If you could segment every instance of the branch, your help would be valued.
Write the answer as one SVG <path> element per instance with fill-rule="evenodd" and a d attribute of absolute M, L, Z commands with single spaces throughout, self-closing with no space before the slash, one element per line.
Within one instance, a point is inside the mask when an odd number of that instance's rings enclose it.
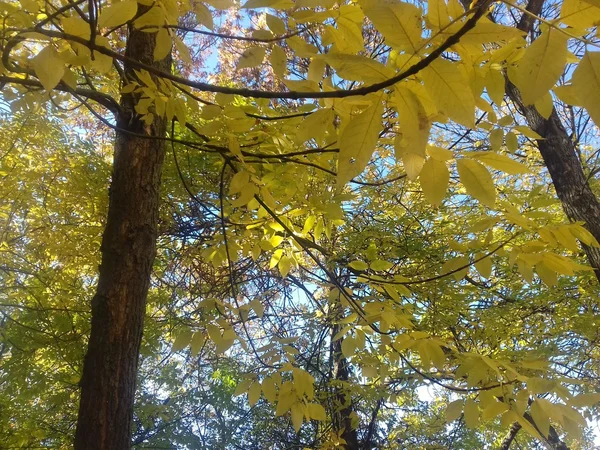
<path fill-rule="evenodd" d="M 120 110 L 119 104 L 110 96 L 96 90 L 79 88 L 73 89 L 62 81 L 54 88 L 60 91 L 70 93 L 76 93 L 76 94 L 94 101 L 106 108 L 114 114 L 118 114 Z M 27 78 L 10 77 L 8 76 L 0 75 L 0 86 L 3 86 L 9 83 L 29 87 L 43 88 L 42 84 L 38 81 Z"/>
<path fill-rule="evenodd" d="M 68 40 L 85 46 L 92 50 L 127 63 L 130 67 L 145 70 L 157 76 L 188 87 L 208 92 L 238 95 L 245 97 L 283 99 L 334 98 L 343 98 L 353 96 L 362 96 L 382 90 L 418 73 L 429 65 L 451 47 L 459 42 L 464 35 L 474 28 L 480 18 L 485 15 L 492 0 L 484 0 L 472 9 L 473 14 L 455 34 L 450 36 L 427 56 L 414 65 L 396 76 L 382 82 L 361 87 L 356 89 L 321 92 L 301 91 L 278 92 L 220 86 L 202 82 L 197 82 L 162 71 L 154 67 L 129 58 L 119 53 L 80 37 L 50 30 L 42 30 L 35 28 L 19 30 L 12 30 L 21 33 L 36 32 L 49 37 Z M 11 50 L 25 38 L 18 36 L 9 40 L 2 55 L 2 62 L 7 69 L 17 73 L 26 70 L 15 65 L 9 59 Z"/>

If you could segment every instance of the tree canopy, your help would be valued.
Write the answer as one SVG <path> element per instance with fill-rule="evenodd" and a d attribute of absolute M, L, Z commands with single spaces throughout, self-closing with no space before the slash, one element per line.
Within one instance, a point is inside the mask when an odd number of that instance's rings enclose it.
<path fill-rule="evenodd" d="M 0 126 L 4 137 L 0 146 L 0 448 L 168 449 L 592 449 L 597 445 L 600 396 L 600 154 L 597 124 L 600 120 L 600 3 L 596 0 L 461 1 L 209 0 L 1 0 Z"/>

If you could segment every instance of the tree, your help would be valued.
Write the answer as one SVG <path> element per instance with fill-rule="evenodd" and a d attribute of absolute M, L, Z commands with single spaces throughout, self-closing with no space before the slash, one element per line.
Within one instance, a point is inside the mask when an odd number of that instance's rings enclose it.
<path fill-rule="evenodd" d="M 597 360 L 581 354 L 582 345 L 596 342 L 589 329 L 597 309 L 591 292 L 572 292 L 576 271 L 589 269 L 565 254 L 584 248 L 593 269 L 598 269 L 597 201 L 559 116 L 550 89 L 568 104 L 584 106 L 579 116 L 596 115 L 595 52 L 577 53 L 577 69 L 566 68 L 569 48 L 595 43 L 585 32 L 596 26 L 598 6 L 573 0 L 549 7 L 550 20 L 541 15 L 542 4 L 491 6 L 486 0 L 466 9 L 457 1 L 418 4 L 369 1 L 347 4 L 251 0 L 241 8 L 228 0 L 186 4 L 126 1 L 3 4 L 3 95 L 15 115 L 47 110 L 50 115 L 75 103 L 115 132 L 114 159 L 100 269 L 91 309 L 91 331 L 83 367 L 75 448 L 127 448 L 130 444 L 136 381 L 145 310 L 160 311 L 166 300 L 157 287 L 158 303 L 146 304 L 158 235 L 171 237 L 155 266 L 163 288 L 174 291 L 168 317 L 186 316 L 168 330 L 177 336 L 171 350 L 178 353 L 191 344 L 196 355 L 207 341 L 213 353 L 238 352 L 242 380 L 236 393 L 247 393 L 252 407 L 262 394 L 280 416 L 290 413 L 292 428 L 271 431 L 294 445 L 359 447 L 386 445 L 379 412 L 406 388 L 415 389 L 415 377 L 469 397 L 466 401 L 446 395 L 448 421 L 461 415 L 470 430 L 502 413 L 503 425 L 515 423 L 550 446 L 561 439 L 555 426 L 574 434 L 585 421 L 575 407 L 592 406 L 598 399 L 583 388 L 561 386 L 552 373 L 572 376 L 573 367 L 582 367 L 576 379 L 592 372 Z M 211 60 L 198 53 L 208 39 L 222 39 L 219 84 L 207 83 L 194 63 Z M 585 223 L 564 224 L 544 185 L 532 140 L 536 140 L 568 217 Z M 173 155 L 164 198 L 168 207 L 167 231 L 159 231 L 159 199 L 166 144 Z M 160 435 L 161 428 L 144 432 L 150 418 L 137 417 L 137 440 Z M 503 101 L 506 79 L 507 93 L 529 122 L 521 125 Z M 34 274 L 18 272 L 9 260 L 5 279 L 21 284 Z M 161 324 L 151 322 L 154 351 L 161 355 Z M 548 27 L 529 45 L 522 31 L 537 34 L 537 19 Z M 224 17 L 229 33 L 211 32 L 216 17 Z M 535 330 L 537 349 L 523 343 L 526 330 Z M 444 424 L 421 409 L 417 415 L 444 430 Z M 292 303 L 292 291 L 300 289 L 307 298 Z M 399 433 L 396 416 L 384 419 Z M 239 29 L 255 28 L 251 35 L 232 34 Z M 539 394 L 564 399 L 553 404 Z M 526 284 L 511 271 L 515 263 Z M 561 77 L 572 83 L 554 87 Z M 556 314 L 565 324 L 547 320 Z M 534 282 L 534 269 L 545 285 Z M 460 434 L 462 421 L 450 429 Z"/>

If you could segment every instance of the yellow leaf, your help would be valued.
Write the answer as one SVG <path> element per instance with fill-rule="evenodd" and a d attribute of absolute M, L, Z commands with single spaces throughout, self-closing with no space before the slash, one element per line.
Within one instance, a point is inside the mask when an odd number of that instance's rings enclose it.
<path fill-rule="evenodd" d="M 600 53 L 587 51 L 574 72 L 572 79 L 572 85 L 577 97 L 587 110 L 596 125 L 600 124 Z"/>
<path fill-rule="evenodd" d="M 550 116 L 554 108 L 554 103 L 551 94 L 548 92 L 534 102 L 535 107 L 542 117 L 548 119 Z"/>
<path fill-rule="evenodd" d="M 237 64 L 237 69 L 250 68 L 256 67 L 261 64 L 264 59 L 266 51 L 265 47 L 256 46 L 252 46 L 244 51 L 242 55 Z"/>
<path fill-rule="evenodd" d="M 273 254 L 270 261 L 269 265 L 269 269 L 272 269 L 279 264 L 280 261 L 283 254 L 283 249 L 277 249 Z"/>
<path fill-rule="evenodd" d="M 429 136 L 431 124 L 427 117 L 424 109 L 419 100 L 413 92 L 406 88 L 401 86 L 396 88 L 392 103 L 398 112 L 400 126 L 400 130 L 395 141 L 395 155 L 397 160 L 402 159 L 407 175 L 410 180 L 415 180 L 418 176 L 425 162 L 426 148 Z"/>
<path fill-rule="evenodd" d="M 365 15 L 368 17 L 375 27 L 385 38 L 387 44 L 399 50 L 403 50 L 412 54 L 417 53 L 422 44 L 422 27 L 421 10 L 415 6 L 411 4 L 403 2 L 393 3 L 379 2 L 375 0 L 363 7 Z"/>
<path fill-rule="evenodd" d="M 270 56 L 269 61 L 274 72 L 279 78 L 284 78 L 286 73 L 287 67 L 287 57 L 284 51 L 281 47 L 277 46 L 273 46 Z"/>
<path fill-rule="evenodd" d="M 441 274 L 447 274 L 451 272 L 453 273 L 453 277 L 457 280 L 461 279 L 468 273 L 469 258 L 465 256 L 461 256 L 450 259 L 443 264 L 441 270 Z M 458 272 L 453 272 L 456 270 Z"/>
<path fill-rule="evenodd" d="M 477 270 L 483 278 L 490 278 L 492 272 L 493 266 L 492 261 L 490 256 L 488 256 L 478 261 L 474 264 Z M 477 258 L 481 257 L 483 255 L 477 255 Z"/>
<path fill-rule="evenodd" d="M 154 6 L 149 10 L 141 16 L 137 18 L 134 22 L 135 28 L 150 27 L 162 27 L 165 23 L 166 20 L 164 11 L 158 6 Z"/>
<path fill-rule="evenodd" d="M 496 401 L 487 406 L 482 412 L 482 420 L 488 420 L 492 419 L 501 414 L 507 411 L 510 407 L 505 403 Z"/>
<path fill-rule="evenodd" d="M 291 268 L 292 263 L 292 259 L 289 256 L 285 255 L 280 259 L 278 266 L 282 278 L 285 278 L 288 274 Z"/>
<path fill-rule="evenodd" d="M 479 20 L 473 29 L 466 33 L 460 40 L 460 44 L 465 45 L 479 45 L 491 42 L 509 41 L 524 34 L 523 32 L 514 27 L 510 27 L 492 22 L 492 21 L 484 17 Z"/>
<path fill-rule="evenodd" d="M 379 134 L 383 128 L 382 121 L 383 109 L 383 105 L 381 101 L 377 101 L 360 114 L 352 118 L 342 131 L 339 141 L 339 147 L 337 183 L 338 188 L 340 188 L 353 178 L 361 173 L 368 163 L 374 151 L 379 138 Z"/>
<path fill-rule="evenodd" d="M 303 406 L 301 402 L 295 402 L 291 407 L 291 415 L 292 423 L 297 433 L 302 425 L 304 415 Z"/>
<path fill-rule="evenodd" d="M 208 8 L 202 3 L 195 3 L 194 8 L 195 15 L 197 20 L 199 24 L 203 25 L 210 30 L 213 30 L 214 27 L 212 14 Z"/>
<path fill-rule="evenodd" d="M 61 18 L 61 22 L 65 33 L 80 37 L 85 39 L 89 39 L 90 35 L 90 25 L 82 19 L 78 17 L 73 16 Z"/>
<path fill-rule="evenodd" d="M 468 159 L 460 159 L 456 161 L 460 179 L 469 194 L 488 207 L 493 208 L 495 204 L 496 193 L 492 178 L 487 169 L 481 164 L 475 161 Z"/>
<path fill-rule="evenodd" d="M 260 382 L 256 379 L 250 386 L 248 390 L 248 399 L 250 406 L 252 406 L 257 403 L 260 397 L 261 391 L 261 386 Z"/>
<path fill-rule="evenodd" d="M 33 59 L 32 64 L 36 75 L 45 89 L 49 91 L 55 88 L 62 78 L 65 72 L 65 65 L 53 47 L 47 46 Z"/>
<path fill-rule="evenodd" d="M 535 268 L 537 273 L 540 278 L 547 286 L 551 287 L 557 285 L 557 276 L 555 271 L 551 269 L 543 262 L 537 264 Z"/>
<path fill-rule="evenodd" d="M 346 358 L 353 356 L 356 348 L 356 344 L 354 338 L 350 336 L 349 336 L 345 338 L 344 338 L 341 345 L 341 349 L 342 355 Z"/>
<path fill-rule="evenodd" d="M 477 403 L 472 399 L 467 399 L 464 409 L 464 416 L 465 422 L 468 428 L 473 429 L 477 428 L 479 424 L 479 409 Z"/>
<path fill-rule="evenodd" d="M 530 407 L 530 412 L 534 422 L 536 426 L 543 436 L 548 436 L 550 425 L 549 417 L 547 413 L 541 407 L 539 401 L 534 401 Z"/>
<path fill-rule="evenodd" d="M 386 80 L 394 76 L 394 71 L 388 67 L 373 59 L 358 55 L 340 54 L 327 54 L 322 57 L 337 73 L 342 78 L 352 81 L 358 81 L 374 83 Z"/>
<path fill-rule="evenodd" d="M 450 22 L 447 6 L 445 0 L 430 0 L 427 4 L 427 20 L 429 24 L 432 28 L 439 29 L 446 27 Z"/>
<path fill-rule="evenodd" d="M 501 107 L 505 92 L 505 78 L 501 71 L 490 68 L 486 74 L 485 83 L 486 89 L 490 99 L 497 105 Z"/>
<path fill-rule="evenodd" d="M 588 394 L 580 394 L 570 399 L 568 403 L 573 406 L 578 407 L 591 407 L 596 405 L 600 403 L 600 393 L 592 393 Z"/>
<path fill-rule="evenodd" d="M 560 15 L 560 22 L 577 29 L 585 29 L 593 26 L 600 22 L 600 8 L 583 1 L 577 0 L 563 0 Z"/>
<path fill-rule="evenodd" d="M 103 9 L 98 18 L 98 26 L 102 28 L 106 27 L 111 28 L 125 23 L 132 19 L 137 14 L 137 1 L 133 0 L 124 0 L 112 4 L 109 6 Z"/>
<path fill-rule="evenodd" d="M 432 157 L 426 161 L 421 171 L 419 180 L 423 193 L 429 202 L 435 207 L 440 206 L 446 194 L 449 182 L 449 172 L 445 162 L 437 160 Z"/>
<path fill-rule="evenodd" d="M 276 386 L 274 379 L 272 377 L 268 377 L 263 380 L 262 389 L 265 399 L 271 403 L 275 403 L 277 397 Z"/>
<path fill-rule="evenodd" d="M 170 35 L 167 28 L 160 28 L 156 35 L 156 42 L 154 50 L 154 60 L 157 61 L 164 59 L 171 51 L 173 43 Z"/>
<path fill-rule="evenodd" d="M 199 353 L 203 346 L 205 342 L 205 337 L 203 332 L 195 332 L 191 340 L 191 344 L 190 351 L 192 356 L 196 356 Z"/>
<path fill-rule="evenodd" d="M 277 35 L 284 35 L 286 32 L 286 27 L 284 22 L 278 17 L 268 14 L 266 14 L 266 21 L 267 25 L 271 31 Z"/>
<path fill-rule="evenodd" d="M 322 405 L 315 403 L 310 403 L 312 404 L 308 404 L 308 412 L 311 419 L 321 421 L 325 421 L 326 419 L 326 412 Z"/>
<path fill-rule="evenodd" d="M 425 87 L 440 110 L 451 119 L 470 128 L 474 128 L 475 100 L 467 78 L 460 69 L 459 64 L 445 60 L 437 59 L 419 74 L 425 83 Z"/>
<path fill-rule="evenodd" d="M 174 341 L 172 347 L 171 351 L 176 352 L 182 350 L 190 344 L 190 341 L 192 337 L 192 331 L 188 330 L 186 330 L 178 335 Z"/>
<path fill-rule="evenodd" d="M 233 398 L 243 394 L 248 391 L 248 390 L 252 383 L 252 380 L 245 380 L 238 384 L 233 394 Z"/>
<path fill-rule="evenodd" d="M 447 424 L 457 419 L 461 416 L 463 409 L 463 400 L 459 399 L 450 403 L 446 408 L 445 413 L 445 420 Z"/>
<path fill-rule="evenodd" d="M 528 167 L 512 159 L 505 155 L 488 151 L 484 151 L 480 152 L 476 152 L 469 155 L 470 157 L 475 158 L 497 170 L 499 170 L 512 175 L 528 173 L 529 171 Z"/>
<path fill-rule="evenodd" d="M 515 133 L 511 131 L 509 131 L 506 135 L 505 140 L 507 148 L 509 151 L 513 152 L 517 151 L 519 146 L 518 139 Z"/>
<path fill-rule="evenodd" d="M 427 154 L 436 160 L 441 161 L 445 161 L 453 159 L 454 155 L 452 151 L 437 146 L 429 145 L 427 148 Z"/>
<path fill-rule="evenodd" d="M 576 90 L 572 84 L 565 84 L 558 86 L 554 87 L 553 90 L 554 94 L 563 102 L 569 105 L 576 106 L 583 106 L 583 103 L 577 96 Z"/>
<path fill-rule="evenodd" d="M 568 38 L 561 32 L 553 28 L 549 28 L 538 37 L 526 50 L 513 71 L 509 71 L 509 76 L 519 89 L 525 105 L 532 105 L 555 85 L 564 71 L 568 54 L 567 45 Z"/>

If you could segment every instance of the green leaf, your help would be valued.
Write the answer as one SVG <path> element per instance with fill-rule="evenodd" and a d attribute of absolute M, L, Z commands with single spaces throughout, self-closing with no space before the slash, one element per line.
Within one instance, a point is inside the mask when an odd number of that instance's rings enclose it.
<path fill-rule="evenodd" d="M 369 267 L 370 266 L 366 263 L 362 261 L 356 260 L 347 265 L 353 269 L 360 271 L 364 271 L 368 269 Z"/>
<path fill-rule="evenodd" d="M 390 262 L 382 260 L 376 260 L 370 263 L 370 268 L 375 271 L 386 271 L 392 268 L 393 264 Z"/>

